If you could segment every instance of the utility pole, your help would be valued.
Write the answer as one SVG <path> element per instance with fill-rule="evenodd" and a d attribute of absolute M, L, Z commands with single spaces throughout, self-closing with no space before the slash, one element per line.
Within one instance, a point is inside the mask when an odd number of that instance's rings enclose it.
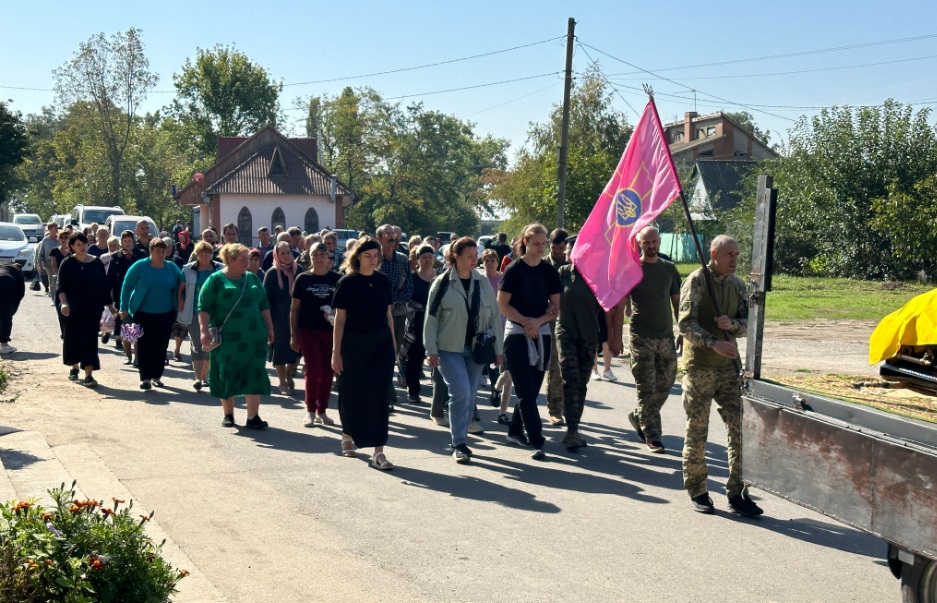
<path fill-rule="evenodd" d="M 569 123 L 570 117 L 570 100 L 572 81 L 572 65 L 575 22 L 574 18 L 568 18 L 568 24 L 565 81 L 561 133 L 561 141 L 559 149 L 558 174 L 557 223 L 557 228 L 564 228 L 564 222 L 566 191 Z"/>

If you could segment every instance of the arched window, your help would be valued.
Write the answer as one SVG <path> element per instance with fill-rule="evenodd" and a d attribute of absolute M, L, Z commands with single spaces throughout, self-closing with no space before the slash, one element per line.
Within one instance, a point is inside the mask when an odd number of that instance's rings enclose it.
<path fill-rule="evenodd" d="M 304 229 L 307 234 L 315 233 L 319 231 L 319 219 L 316 210 L 310 206 L 305 215 L 304 222 Z"/>
<path fill-rule="evenodd" d="M 238 238 L 238 242 L 252 248 L 253 238 L 252 216 L 250 210 L 245 206 L 240 211 L 237 218 Z"/>
<path fill-rule="evenodd" d="M 286 225 L 285 214 L 281 208 L 277 207 L 273 212 L 271 220 L 271 228 L 275 229 L 278 225 L 285 229 Z"/>

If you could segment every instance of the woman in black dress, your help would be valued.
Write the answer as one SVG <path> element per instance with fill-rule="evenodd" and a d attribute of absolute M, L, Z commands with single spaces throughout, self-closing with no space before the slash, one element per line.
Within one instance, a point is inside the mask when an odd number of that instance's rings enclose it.
<path fill-rule="evenodd" d="M 279 381 L 278 387 L 280 395 L 291 396 L 294 385 L 293 376 L 299 356 L 290 346 L 290 314 L 295 278 L 300 272 L 298 265 L 294 259 L 288 242 L 278 242 L 273 251 L 273 267 L 265 274 L 263 282 L 268 298 L 271 317 L 274 329 L 273 362 Z"/>
<path fill-rule="evenodd" d="M 98 386 L 91 372 L 100 369 L 97 334 L 104 306 L 109 306 L 112 313 L 117 314 L 111 300 L 109 282 L 102 264 L 99 259 L 86 252 L 88 238 L 82 233 L 76 232 L 69 237 L 68 244 L 70 255 L 63 260 L 58 268 L 58 282 L 56 296 L 62 318 L 63 336 L 63 362 L 70 366 L 69 379 L 88 387 Z M 85 370 L 85 379 L 79 379 L 79 367 Z"/>
<path fill-rule="evenodd" d="M 346 258 L 343 267 L 346 274 L 339 280 L 332 305 L 336 310 L 331 365 L 334 372 L 340 375 L 339 412 L 343 430 L 341 450 L 344 456 L 355 457 L 355 447 L 375 447 L 370 466 L 382 470 L 394 469 L 383 452 L 388 436 L 389 409 L 387 403 L 387 391 L 392 385 L 396 346 L 394 341 L 391 286 L 388 278 L 376 270 L 381 264 L 381 248 L 379 243 L 371 237 L 363 237 Z"/>

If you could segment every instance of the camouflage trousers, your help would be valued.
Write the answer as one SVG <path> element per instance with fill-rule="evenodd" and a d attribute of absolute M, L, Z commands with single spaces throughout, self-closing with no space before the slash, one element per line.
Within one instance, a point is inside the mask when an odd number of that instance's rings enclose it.
<path fill-rule="evenodd" d="M 573 430 L 577 429 L 580 422 L 584 406 L 587 388 L 596 354 L 597 345 L 595 341 L 587 341 L 583 339 L 564 336 L 558 338 L 558 371 L 561 377 L 562 387 L 562 415 L 565 419 L 568 429 Z"/>
<path fill-rule="evenodd" d="M 705 460 L 705 449 L 708 437 L 711 402 L 716 402 L 718 412 L 726 426 L 728 444 L 727 448 L 729 475 L 725 491 L 729 497 L 741 494 L 743 487 L 741 476 L 741 419 L 740 380 L 735 368 L 713 370 L 689 369 L 683 379 L 683 402 L 687 417 L 686 433 L 683 454 L 683 466 L 684 484 L 691 498 L 706 493 L 708 475 Z"/>
<path fill-rule="evenodd" d="M 677 360 L 674 340 L 670 338 L 659 339 L 645 337 L 632 333 L 630 337 L 631 369 L 635 381 L 638 402 L 635 414 L 647 440 L 659 440 L 662 434 L 660 410 L 667 399 L 676 377 Z"/>
<path fill-rule="evenodd" d="M 554 343 L 554 348 L 551 354 L 549 369 L 547 379 L 546 397 L 548 413 L 550 417 L 564 417 L 564 392 L 565 388 L 561 375 L 559 363 L 559 347 L 555 333 L 555 329 L 551 328 L 551 338 Z"/>

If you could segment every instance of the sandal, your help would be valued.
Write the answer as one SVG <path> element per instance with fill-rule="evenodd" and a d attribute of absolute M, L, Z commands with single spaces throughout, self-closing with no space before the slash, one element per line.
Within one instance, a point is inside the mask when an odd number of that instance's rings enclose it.
<path fill-rule="evenodd" d="M 394 469 L 394 465 L 389 461 L 387 460 L 386 456 L 383 452 L 377 454 L 373 456 L 370 462 L 371 467 L 375 468 L 382 471 L 389 471 Z"/>
<path fill-rule="evenodd" d="M 343 438 L 341 442 L 341 452 L 342 456 L 347 457 L 356 457 L 356 449 L 353 440 L 350 438 Z"/>
<path fill-rule="evenodd" d="M 289 387 L 285 386 L 279 386 L 279 394 L 285 396 L 290 396 L 292 395 L 292 391 Z"/>

